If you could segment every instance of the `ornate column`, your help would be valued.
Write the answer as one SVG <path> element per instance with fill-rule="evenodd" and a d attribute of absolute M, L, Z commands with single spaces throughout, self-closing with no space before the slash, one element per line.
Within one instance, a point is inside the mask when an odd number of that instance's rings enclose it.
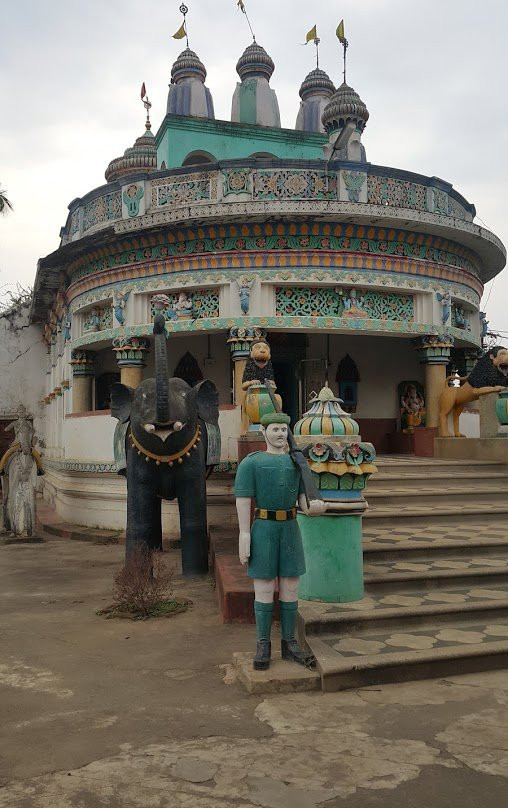
<path fill-rule="evenodd" d="M 480 348 L 464 348 L 464 354 L 465 370 L 466 374 L 470 374 L 476 364 L 481 357 L 483 353 Z"/>
<path fill-rule="evenodd" d="M 72 367 L 73 378 L 72 393 L 73 391 L 72 402 L 73 406 L 72 409 L 73 413 L 87 412 L 92 410 L 93 406 L 93 381 L 95 373 L 94 363 L 96 354 L 90 351 L 76 349 L 72 351 L 71 365 Z"/>
<path fill-rule="evenodd" d="M 453 337 L 446 335 L 435 336 L 431 335 L 418 338 L 415 342 L 415 346 L 420 356 L 420 363 L 425 365 L 426 422 L 426 427 L 437 427 L 439 423 L 439 399 L 446 383 L 446 369 L 450 359 L 450 354 L 453 347 Z"/>
<path fill-rule="evenodd" d="M 141 383 L 143 376 L 143 369 L 146 365 L 145 356 L 149 350 L 150 345 L 148 339 L 140 337 L 126 337 L 115 338 L 112 343 L 113 347 L 121 374 L 121 383 L 134 389 Z"/>

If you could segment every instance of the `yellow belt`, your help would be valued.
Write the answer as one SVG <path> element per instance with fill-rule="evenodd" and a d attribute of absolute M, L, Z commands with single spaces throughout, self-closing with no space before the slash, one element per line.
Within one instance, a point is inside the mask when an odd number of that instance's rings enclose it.
<path fill-rule="evenodd" d="M 259 508 L 255 508 L 255 518 L 266 520 L 281 521 L 291 520 L 296 518 L 297 511 L 296 507 L 289 510 L 271 510 Z"/>

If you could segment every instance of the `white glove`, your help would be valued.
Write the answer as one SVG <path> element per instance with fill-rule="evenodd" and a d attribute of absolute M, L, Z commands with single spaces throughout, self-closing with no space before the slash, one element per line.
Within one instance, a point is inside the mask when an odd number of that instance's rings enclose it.
<path fill-rule="evenodd" d="M 244 531 L 239 533 L 239 556 L 241 564 L 244 565 L 247 563 L 250 556 L 251 535 L 249 531 Z"/>
<path fill-rule="evenodd" d="M 300 507 L 304 514 L 311 516 L 317 516 L 321 515 L 325 512 L 327 507 L 327 503 L 323 500 L 313 499 L 315 500 L 310 500 L 308 507 L 307 502 L 305 496 L 301 495 L 299 499 L 299 503 Z"/>

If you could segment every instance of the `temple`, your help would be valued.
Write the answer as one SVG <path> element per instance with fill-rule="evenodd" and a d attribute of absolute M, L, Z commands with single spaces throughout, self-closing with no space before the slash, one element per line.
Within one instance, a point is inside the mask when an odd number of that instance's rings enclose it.
<path fill-rule="evenodd" d="M 480 302 L 483 286 L 505 267 L 505 248 L 494 234 L 474 223 L 475 209 L 448 181 L 381 164 L 367 160 L 368 107 L 356 90 L 344 82 L 338 88 L 322 68 L 310 71 L 295 94 L 295 129 L 282 129 L 276 92 L 272 84 L 276 63 L 256 41 L 241 53 L 236 67 L 239 79 L 232 91 L 231 121 L 217 120 L 203 62 L 194 51 L 185 48 L 171 68 L 166 114 L 155 134 L 149 122 L 134 144 L 107 165 L 104 184 L 73 200 L 56 250 L 39 261 L 29 322 L 41 331 L 47 349 L 44 392 L 45 494 L 63 518 L 107 528 L 124 528 L 125 484 L 117 475 L 113 457 L 114 420 L 110 415 L 110 386 L 117 380 L 135 388 L 144 377 L 154 376 L 153 313 L 161 310 L 167 319 L 169 369 L 192 383 L 209 377 L 219 389 L 223 468 L 235 468 L 242 431 L 241 381 L 252 340 L 264 334 L 270 345 L 277 388 L 294 423 L 308 408 L 309 399 L 327 383 L 359 424 L 362 439 L 373 443 L 378 452 L 402 451 L 415 423 L 401 424 L 401 398 L 420 412 L 421 441 L 431 444 L 438 422 L 438 398 L 452 362 L 461 374 L 469 371 L 481 352 Z"/>

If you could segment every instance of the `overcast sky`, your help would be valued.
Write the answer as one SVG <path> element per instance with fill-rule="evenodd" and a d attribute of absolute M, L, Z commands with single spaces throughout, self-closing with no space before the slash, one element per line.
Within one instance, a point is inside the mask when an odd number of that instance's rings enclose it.
<path fill-rule="evenodd" d="M 307 31 L 317 23 L 320 46 L 320 65 L 338 85 L 341 80 L 341 53 L 334 31 L 343 17 L 349 45 L 347 79 L 367 105 L 371 115 L 363 137 L 368 161 L 444 178 L 477 207 L 478 220 L 508 244 L 507 186 L 508 110 L 508 5 L 502 0 L 328 0 L 244 0 L 257 38 L 277 65 L 271 83 L 278 96 L 283 126 L 293 128 L 298 110 L 300 82 L 315 65 L 314 45 L 301 46 Z M 60 227 L 65 223 L 69 201 L 104 183 L 104 171 L 111 159 L 122 154 L 144 130 L 144 112 L 138 92 L 144 80 L 151 101 L 154 133 L 164 116 L 171 65 L 183 48 L 172 36 L 181 23 L 178 0 L 89 0 L 81 5 L 64 0 L 19 0 L 3 5 L 0 57 L 0 187 L 7 191 L 15 211 L 0 219 L 0 286 L 15 282 L 32 283 L 38 258 L 58 248 Z M 251 39 L 244 17 L 237 9 L 235 0 L 187 0 L 190 46 L 206 65 L 217 118 L 229 119 L 236 79 L 235 63 Z M 508 273 L 507 269 L 485 291 L 483 301 L 492 328 L 508 333 Z"/>

